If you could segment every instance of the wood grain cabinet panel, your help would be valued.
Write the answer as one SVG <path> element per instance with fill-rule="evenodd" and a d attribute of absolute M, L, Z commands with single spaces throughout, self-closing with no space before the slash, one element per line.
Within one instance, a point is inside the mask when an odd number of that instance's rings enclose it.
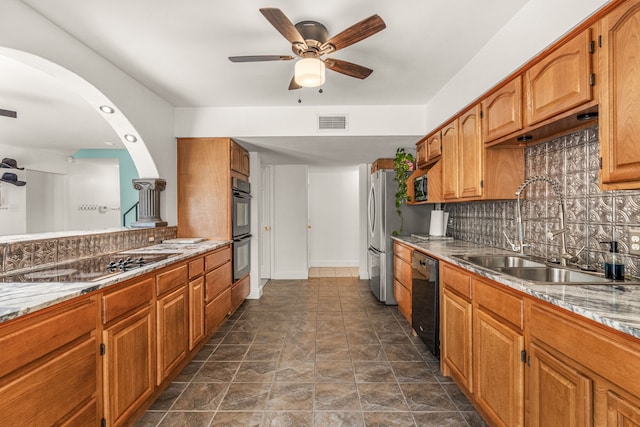
<path fill-rule="evenodd" d="M 441 306 L 441 355 L 443 363 L 443 374 L 453 376 L 468 392 L 473 392 L 472 361 L 472 304 L 444 286 L 442 295 Z"/>
<path fill-rule="evenodd" d="M 601 20 L 600 78 L 600 94 L 599 137 L 602 160 L 601 179 L 604 189 L 635 189 L 640 188 L 640 110 L 640 61 L 637 54 L 640 50 L 640 1 L 633 0 L 624 2 Z"/>
<path fill-rule="evenodd" d="M 482 140 L 480 112 L 480 106 L 477 105 L 461 115 L 459 119 L 459 134 L 458 163 L 457 167 L 458 171 L 458 188 L 457 193 L 459 198 L 474 198 L 481 197 L 483 193 L 482 187 L 483 183 L 483 160 L 484 148 Z"/>
<path fill-rule="evenodd" d="M 522 76 L 517 76 L 505 84 L 492 94 L 484 98 L 481 102 L 481 107 L 483 114 L 483 140 L 485 144 L 519 130 L 523 128 L 522 99 Z"/>
<path fill-rule="evenodd" d="M 524 364 L 521 360 L 521 353 L 524 349 L 524 337 L 521 332 L 505 325 L 499 320 L 481 309 L 474 309 L 473 320 L 474 390 L 477 402 L 491 418 L 493 425 L 508 427 L 524 426 Z"/>
<path fill-rule="evenodd" d="M 592 97 L 592 89 L 590 78 L 592 73 L 590 47 L 591 39 L 591 30 L 589 29 L 568 41 L 525 72 L 524 77 L 526 105 L 526 125 L 530 126 L 549 118 L 591 101 Z"/>
<path fill-rule="evenodd" d="M 246 276 L 232 285 L 231 292 L 231 312 L 234 312 L 244 301 L 249 294 L 250 290 L 250 276 L 246 274 Z"/>
<path fill-rule="evenodd" d="M 157 384 L 160 385 L 179 364 L 186 356 L 188 345 L 188 310 L 187 289 L 186 284 L 169 294 L 157 300 L 156 304 L 157 310 L 156 314 L 157 318 L 157 325 L 156 329 L 157 337 Z"/>
<path fill-rule="evenodd" d="M 199 277 L 189 282 L 189 290 L 188 294 L 189 298 L 189 351 L 193 350 L 197 344 L 201 341 L 205 334 L 204 321 L 204 291 L 205 293 L 204 277 Z"/>
<path fill-rule="evenodd" d="M 444 199 L 455 199 L 459 197 L 458 188 L 458 159 L 459 155 L 458 134 L 458 121 L 457 119 L 447 125 L 442 130 L 442 175 L 443 183 L 442 188 Z"/>
<path fill-rule="evenodd" d="M 394 298 L 398 305 L 398 309 L 409 322 L 411 325 L 412 317 L 412 296 L 409 290 L 401 283 L 398 280 L 394 280 Z"/>
<path fill-rule="evenodd" d="M 416 145 L 416 163 L 419 169 L 427 165 L 427 145 L 426 140 L 420 140 Z"/>
<path fill-rule="evenodd" d="M 593 403 L 592 387 L 593 387 L 591 379 L 581 373 L 579 369 L 559 359 L 532 342 L 529 354 L 531 366 L 529 376 L 529 426 L 534 427 L 587 427 L 593 425 L 592 407 Z"/>
<path fill-rule="evenodd" d="M 626 399 L 623 398 L 613 392 L 609 391 L 606 396 L 607 400 L 607 427 L 636 427 L 640 426 L 640 407 Z"/>
<path fill-rule="evenodd" d="M 150 303 L 129 316 L 107 327 L 103 332 L 103 341 L 105 345 L 105 354 L 103 358 L 105 418 L 108 426 L 118 426 L 126 424 L 129 418 L 144 401 L 153 393 L 155 385 L 155 331 L 153 311 Z"/>
<path fill-rule="evenodd" d="M 206 288 L 205 293 L 205 300 L 209 302 L 222 292 L 230 288 L 232 284 L 232 265 L 230 261 L 205 274 L 205 284 Z"/>
<path fill-rule="evenodd" d="M 205 310 L 206 316 L 206 324 L 205 326 L 207 334 L 212 334 L 220 325 L 229 314 L 231 311 L 231 288 L 228 288 L 210 302 L 206 304 Z"/>

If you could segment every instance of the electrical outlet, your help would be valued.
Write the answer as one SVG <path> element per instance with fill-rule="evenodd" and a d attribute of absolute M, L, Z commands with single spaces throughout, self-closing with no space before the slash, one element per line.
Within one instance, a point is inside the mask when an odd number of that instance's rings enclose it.
<path fill-rule="evenodd" d="M 640 228 L 631 228 L 629 232 L 630 236 L 630 242 L 629 253 L 633 255 L 640 255 Z"/>

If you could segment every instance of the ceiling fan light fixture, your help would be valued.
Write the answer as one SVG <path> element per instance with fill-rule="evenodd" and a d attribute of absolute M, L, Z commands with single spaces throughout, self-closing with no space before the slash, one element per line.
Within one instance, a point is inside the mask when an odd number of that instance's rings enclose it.
<path fill-rule="evenodd" d="M 321 60 L 317 58 L 302 58 L 295 63 L 295 82 L 303 87 L 318 87 L 325 83 L 325 72 L 326 70 L 325 63 Z"/>

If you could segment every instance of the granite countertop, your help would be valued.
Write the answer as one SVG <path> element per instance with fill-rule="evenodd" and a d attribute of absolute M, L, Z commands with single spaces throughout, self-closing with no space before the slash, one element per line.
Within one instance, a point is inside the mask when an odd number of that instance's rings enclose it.
<path fill-rule="evenodd" d="M 542 300 L 637 338 L 640 338 L 640 285 L 626 285 L 622 282 L 610 285 L 559 285 L 537 284 L 490 270 L 453 257 L 457 255 L 468 255 L 515 254 L 506 250 L 488 247 L 460 240 L 436 241 L 425 241 L 418 238 L 406 236 L 401 236 L 392 238 L 422 252 L 475 273 Z"/>
<path fill-rule="evenodd" d="M 160 261 L 151 263 L 142 267 L 110 276 L 103 279 L 89 282 L 20 282 L 0 283 L 0 323 L 56 304 L 93 291 L 99 290 L 188 258 L 213 250 L 231 243 L 230 241 L 221 241 L 207 240 L 199 243 L 184 244 L 163 243 L 136 249 L 127 250 L 126 254 L 133 254 L 170 253 L 175 255 Z"/>

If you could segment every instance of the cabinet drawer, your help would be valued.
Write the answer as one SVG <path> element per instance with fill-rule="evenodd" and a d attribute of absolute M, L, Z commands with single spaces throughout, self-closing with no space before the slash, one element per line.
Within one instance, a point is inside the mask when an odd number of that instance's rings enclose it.
<path fill-rule="evenodd" d="M 206 330 L 207 334 L 213 333 L 224 320 L 231 310 L 231 289 L 229 287 L 205 307 L 206 314 Z"/>
<path fill-rule="evenodd" d="M 218 294 L 231 286 L 232 282 L 232 267 L 231 262 L 222 265 L 206 274 L 205 283 L 206 288 L 205 299 L 208 302 L 215 298 Z"/>
<path fill-rule="evenodd" d="M 394 242 L 394 255 L 409 263 L 410 264 L 411 263 L 412 249 L 406 246 L 400 244 L 396 242 Z"/>
<path fill-rule="evenodd" d="M 530 322 L 528 322 L 533 341 L 541 341 L 582 365 L 592 370 L 606 379 L 636 396 L 640 396 L 640 363 L 640 345 L 637 339 L 623 337 L 614 331 L 610 332 L 602 326 L 592 324 L 560 309 L 550 308 L 537 303 L 532 303 Z"/>
<path fill-rule="evenodd" d="M 157 295 L 160 295 L 171 290 L 184 283 L 188 281 L 188 265 L 182 265 L 172 269 L 163 273 L 161 273 L 156 276 L 157 286 Z"/>
<path fill-rule="evenodd" d="M 94 397 L 97 389 L 97 345 L 95 337 L 88 340 L 49 359 L 44 363 L 36 364 L 25 374 L 7 383 L 0 383 L 0 425 L 21 425 L 36 426 L 57 425 L 59 420 L 69 415 L 73 410 Z"/>
<path fill-rule="evenodd" d="M 231 297 L 232 303 L 232 310 L 236 310 L 243 302 L 249 294 L 250 290 L 250 276 L 246 275 L 242 280 L 236 283 L 232 287 Z"/>
<path fill-rule="evenodd" d="M 0 329 L 0 369 L 0 377 L 28 364 L 78 338 L 95 330 L 97 321 L 97 306 L 95 298 L 87 298 L 73 306 L 57 310 L 53 313 L 37 316 L 28 320 L 19 320 L 4 328 Z"/>
<path fill-rule="evenodd" d="M 441 279 L 443 286 L 447 287 L 470 300 L 471 298 L 471 278 L 469 274 L 462 270 L 444 263 L 443 262 L 441 270 Z"/>
<path fill-rule="evenodd" d="M 410 291 L 405 288 L 401 283 L 396 280 L 394 283 L 394 297 L 398 305 L 398 309 L 411 324 L 412 320 L 412 306 L 411 295 Z"/>
<path fill-rule="evenodd" d="M 116 291 L 103 296 L 102 300 L 103 306 L 102 320 L 104 325 L 119 316 L 145 304 L 149 304 L 153 297 L 153 278 L 149 278 L 138 283 L 135 283 Z"/>
<path fill-rule="evenodd" d="M 201 257 L 189 262 L 188 265 L 188 275 L 189 279 L 192 279 L 198 276 L 204 272 L 204 257 Z"/>
<path fill-rule="evenodd" d="M 398 281 L 410 292 L 412 291 L 412 279 L 411 264 L 404 261 L 400 258 L 398 256 L 394 256 L 394 278 Z"/>
<path fill-rule="evenodd" d="M 231 247 L 227 247 L 222 249 L 216 250 L 216 251 L 205 256 L 205 269 L 207 272 L 225 263 L 226 262 L 231 260 Z"/>
<path fill-rule="evenodd" d="M 524 303 L 522 298 L 513 295 L 481 280 L 473 279 L 473 298 L 475 304 L 492 312 L 510 323 L 518 329 L 522 329 L 524 326 L 523 312 L 524 314 Z"/>

